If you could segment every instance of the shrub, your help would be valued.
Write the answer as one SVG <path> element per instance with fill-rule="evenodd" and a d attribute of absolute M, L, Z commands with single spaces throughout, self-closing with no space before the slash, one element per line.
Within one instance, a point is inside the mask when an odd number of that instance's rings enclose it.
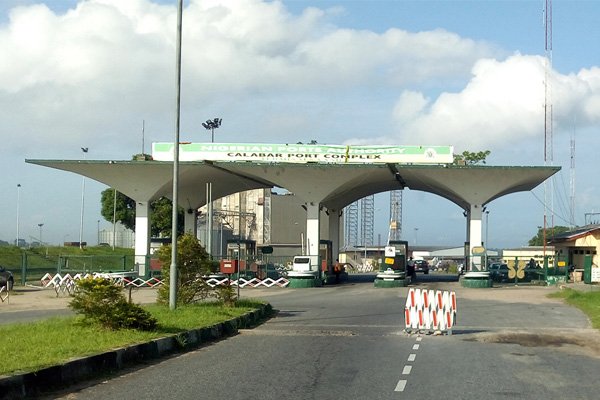
<path fill-rule="evenodd" d="M 225 285 L 220 286 L 215 289 L 215 296 L 218 301 L 222 302 L 224 306 L 229 307 L 234 306 L 237 300 L 237 296 L 236 292 L 229 282 Z"/>
<path fill-rule="evenodd" d="M 152 330 L 156 328 L 157 320 L 149 313 L 137 305 L 127 302 L 121 288 L 116 285 L 108 279 L 91 277 L 82 279 L 77 282 L 77 289 L 69 305 L 76 313 L 83 315 L 85 320 L 97 323 L 106 328 L 115 330 L 120 329 L 127 329 Z"/>
<path fill-rule="evenodd" d="M 196 237 L 190 234 L 184 234 L 178 239 L 177 254 L 177 304 L 181 305 L 186 304 L 190 304 L 205 299 L 211 295 L 211 288 L 202 278 L 202 276 L 210 273 L 212 264 L 206 251 L 199 243 Z M 163 278 L 163 284 L 158 291 L 158 302 L 164 304 L 169 303 L 171 253 L 172 249 L 171 245 L 163 245 L 157 252 L 162 265 L 161 271 Z"/>

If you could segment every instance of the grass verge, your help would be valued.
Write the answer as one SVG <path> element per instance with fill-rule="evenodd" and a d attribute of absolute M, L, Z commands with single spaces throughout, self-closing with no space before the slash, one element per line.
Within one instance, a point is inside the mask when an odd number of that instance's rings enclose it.
<path fill-rule="evenodd" d="M 600 329 L 600 291 L 587 292 L 583 292 L 571 289 L 564 289 L 558 292 L 551 294 L 550 297 L 559 298 L 564 299 L 567 303 L 576 307 L 583 311 L 587 315 L 591 322 L 593 328 Z"/>
<path fill-rule="evenodd" d="M 179 307 L 171 312 L 167 306 L 155 305 L 144 306 L 158 321 L 159 327 L 154 332 L 146 332 L 131 330 L 110 331 L 97 326 L 82 323 L 81 317 L 71 317 L 53 318 L 37 322 L 13 324 L 0 326 L 0 335 L 7 351 L 3 352 L 2 360 L 0 364 L 0 375 L 10 375 L 34 371 L 51 366 L 60 364 L 74 358 L 96 354 L 124 346 L 141 343 L 192 329 L 207 327 L 239 316 L 258 308 L 264 302 L 249 300 L 237 302 L 236 307 L 225 307 L 217 303 L 204 303 Z"/>

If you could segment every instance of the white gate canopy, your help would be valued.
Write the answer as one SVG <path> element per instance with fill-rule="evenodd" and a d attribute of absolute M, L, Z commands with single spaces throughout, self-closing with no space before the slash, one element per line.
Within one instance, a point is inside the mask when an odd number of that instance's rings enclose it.
<path fill-rule="evenodd" d="M 344 160 L 340 163 L 261 161 L 205 161 L 189 160 L 179 161 L 178 191 L 179 205 L 186 210 L 186 228 L 194 232 L 196 210 L 207 203 L 207 184 L 211 183 L 212 200 L 231 194 L 252 189 L 275 187 L 285 188 L 304 201 L 307 212 L 305 246 L 314 266 L 319 265 L 320 221 L 319 210 L 323 207 L 328 209 L 330 233 L 333 253 L 337 255 L 339 247 L 339 230 L 341 211 L 344 207 L 365 196 L 387 191 L 407 188 L 436 194 L 453 202 L 466 211 L 468 240 L 471 250 L 481 245 L 481 221 L 483 206 L 497 198 L 510 193 L 531 190 L 561 169 L 558 167 L 525 167 L 463 166 L 451 164 L 417 164 L 389 162 L 370 163 L 372 155 L 362 156 L 367 161 L 362 163 L 343 162 L 350 158 L 347 153 L 336 155 Z M 161 197 L 173 198 L 173 161 L 30 160 L 25 161 L 29 163 L 76 173 L 106 184 L 136 201 L 136 262 L 140 276 L 147 274 L 146 260 L 149 253 L 149 203 Z M 268 154 L 270 156 L 284 156 L 284 153 Z"/>
<path fill-rule="evenodd" d="M 449 200 L 468 211 L 472 204 L 484 205 L 502 196 L 512 193 L 531 190 L 559 171 L 561 167 L 551 166 L 479 166 L 437 165 L 371 164 L 313 164 L 242 162 L 179 161 L 179 192 L 180 206 L 186 209 L 200 207 L 206 204 L 206 183 L 212 183 L 212 198 L 216 199 L 234 193 L 257 188 L 282 187 L 308 202 L 317 202 L 329 209 L 340 210 L 347 205 L 365 196 L 387 191 L 407 188 L 436 194 Z M 173 162 L 160 161 L 51 160 L 25 160 L 29 163 L 76 173 L 105 184 L 137 201 L 150 201 L 163 197 L 172 198 Z"/>

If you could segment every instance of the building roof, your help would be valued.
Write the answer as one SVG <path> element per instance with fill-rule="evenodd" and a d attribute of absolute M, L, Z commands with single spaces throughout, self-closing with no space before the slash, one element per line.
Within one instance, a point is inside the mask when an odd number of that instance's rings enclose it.
<path fill-rule="evenodd" d="M 548 243 L 557 243 L 562 242 L 573 241 L 581 237 L 587 236 L 591 233 L 596 231 L 600 231 L 600 224 L 592 224 L 581 227 L 578 227 L 570 231 L 569 231 L 554 235 L 548 239 Z"/>

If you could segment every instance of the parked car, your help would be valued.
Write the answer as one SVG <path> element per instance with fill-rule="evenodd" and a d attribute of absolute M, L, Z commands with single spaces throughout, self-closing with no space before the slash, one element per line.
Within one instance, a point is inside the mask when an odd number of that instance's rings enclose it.
<path fill-rule="evenodd" d="M 488 270 L 490 273 L 490 278 L 495 282 L 503 282 L 508 281 L 508 272 L 509 270 L 507 264 L 493 263 L 489 265 Z"/>
<path fill-rule="evenodd" d="M 415 272 L 421 272 L 425 274 L 428 274 L 429 272 L 429 265 L 427 261 L 423 260 L 415 260 L 414 262 L 415 268 Z"/>
<path fill-rule="evenodd" d="M 0 266 L 0 288 L 5 287 L 6 287 L 8 291 L 12 290 L 14 285 L 14 278 L 12 272 L 8 271 L 4 267 Z"/>

